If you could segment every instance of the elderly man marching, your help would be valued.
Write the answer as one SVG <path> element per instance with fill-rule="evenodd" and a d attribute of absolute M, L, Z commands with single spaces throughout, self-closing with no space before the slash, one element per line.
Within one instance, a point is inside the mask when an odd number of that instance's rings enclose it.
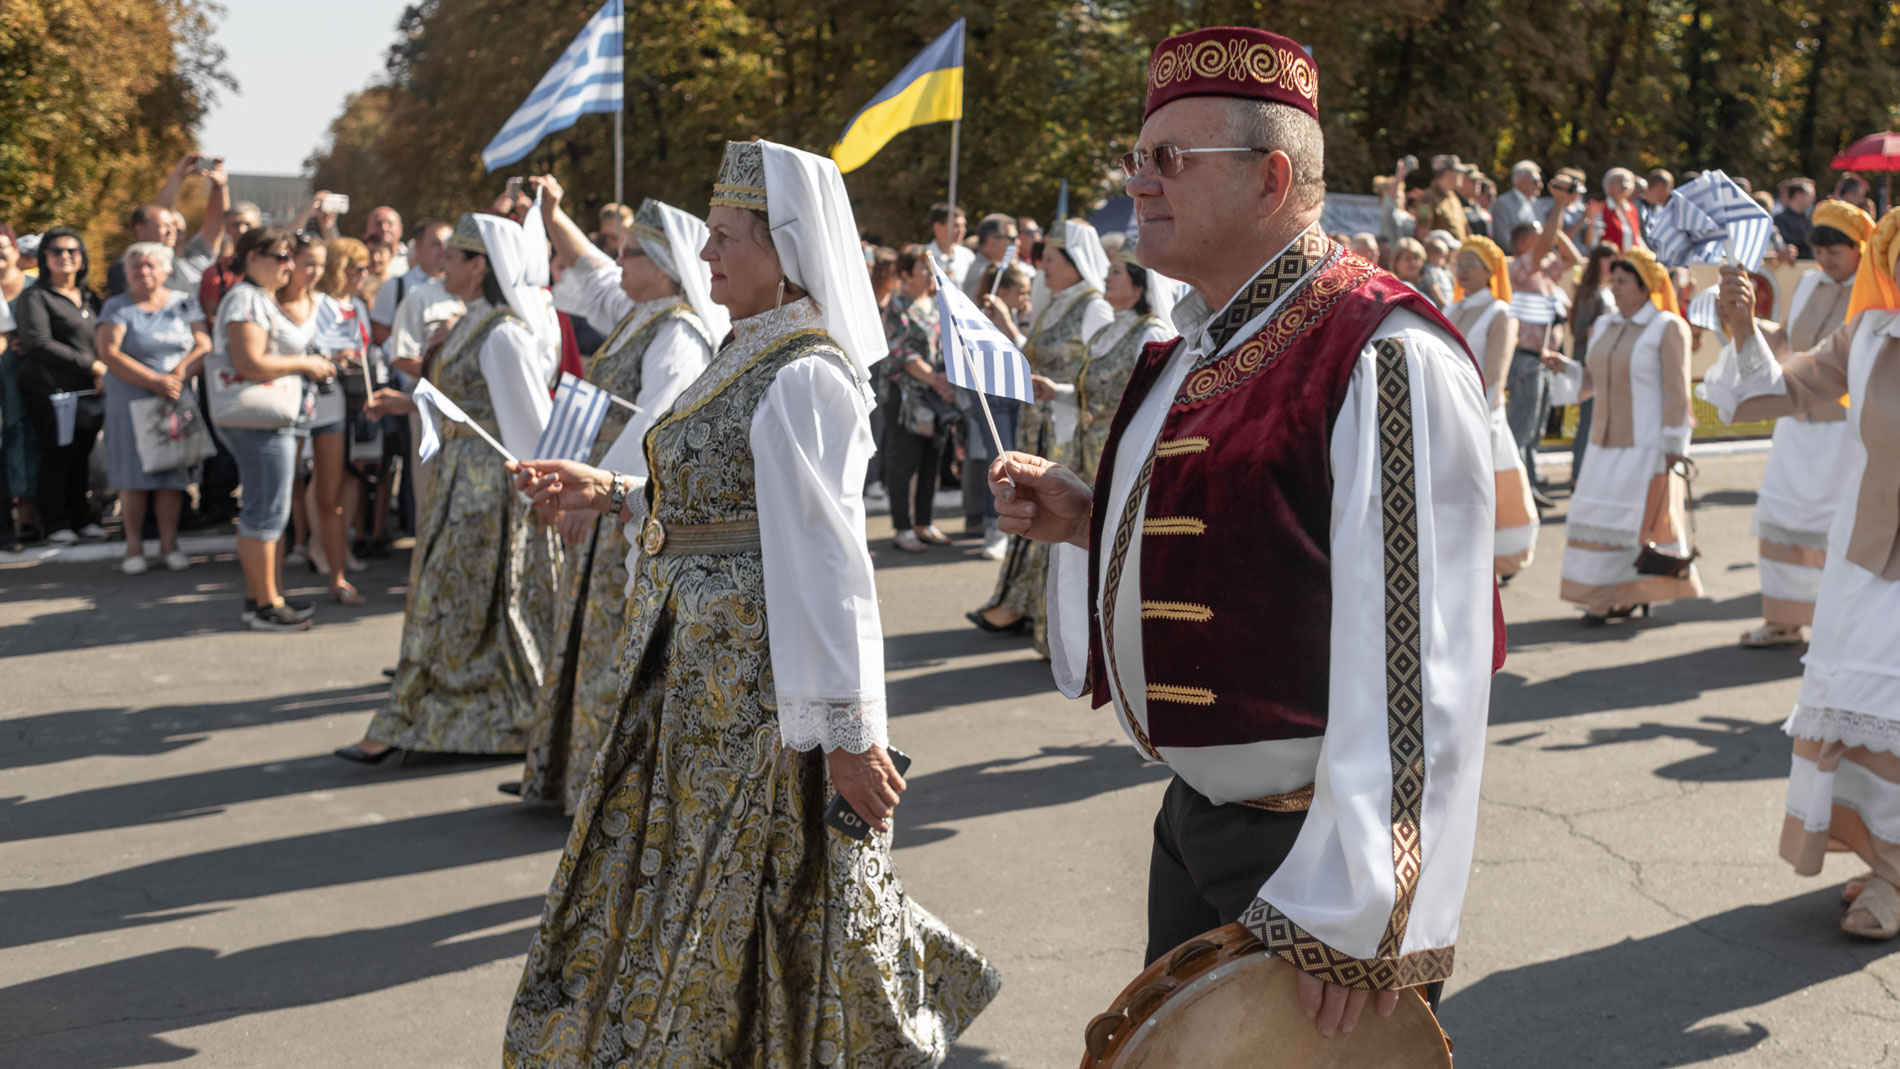
<path fill-rule="evenodd" d="M 1148 960 L 1207 929 L 1238 920 L 1301 972 L 1300 1001 L 1322 1035 L 1351 1030 L 1371 995 L 1380 1014 L 1390 1013 L 1402 987 L 1440 984 L 1450 973 L 1474 840 L 1490 673 L 1501 646 L 1492 575 L 1494 499 L 1489 409 L 1479 371 L 1451 325 L 1409 287 L 1331 242 L 1320 229 L 1323 154 L 1314 63 L 1293 40 L 1252 28 L 1209 28 L 1163 40 L 1150 59 L 1145 119 L 1134 151 L 1123 157 L 1144 263 L 1194 288 L 1173 314 L 1182 337 L 1145 349 L 1114 419 L 1093 490 L 1063 466 L 1015 452 L 992 468 L 1004 529 L 1059 545 L 1052 564 L 1052 655 L 1059 688 L 1113 704 L 1136 748 L 1175 771 L 1155 823 L 1148 898 Z M 1061 579 L 1070 568 L 1088 568 L 1085 583 Z M 1055 594 L 1087 587 L 1087 602 Z"/>

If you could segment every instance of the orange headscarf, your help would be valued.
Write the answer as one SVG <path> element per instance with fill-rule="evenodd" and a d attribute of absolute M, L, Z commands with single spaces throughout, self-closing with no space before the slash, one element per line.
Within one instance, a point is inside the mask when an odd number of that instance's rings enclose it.
<path fill-rule="evenodd" d="M 1667 270 L 1647 248 L 1634 247 L 1622 253 L 1621 258 L 1635 268 L 1644 281 L 1652 302 L 1658 309 L 1680 316 L 1681 312 L 1674 283 Z"/>
<path fill-rule="evenodd" d="M 1895 280 L 1896 269 L 1900 269 L 1900 207 L 1888 211 L 1862 245 L 1862 259 L 1850 297 L 1847 319 L 1850 323 L 1863 311 L 1900 309 L 1900 283 Z"/>
<path fill-rule="evenodd" d="M 1513 296 L 1508 271 L 1509 259 L 1500 247 L 1489 238 L 1479 235 L 1465 238 L 1456 253 L 1471 252 L 1483 262 L 1489 271 L 1488 288 L 1498 300 L 1509 303 Z M 1462 287 L 1455 287 L 1454 300 L 1462 300 L 1465 295 Z"/>

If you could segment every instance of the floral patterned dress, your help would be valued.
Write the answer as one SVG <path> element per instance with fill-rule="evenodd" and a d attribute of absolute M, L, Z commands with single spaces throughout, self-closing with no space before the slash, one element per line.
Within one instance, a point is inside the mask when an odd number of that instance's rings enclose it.
<path fill-rule="evenodd" d="M 554 592 L 561 554 L 555 533 L 539 527 L 494 450 L 460 425 L 445 423 L 440 451 L 428 464 L 432 470 L 417 507 L 418 531 L 412 559 L 398 666 L 388 701 L 372 721 L 366 737 L 408 750 L 457 753 L 522 754 L 547 666 L 546 638 L 554 629 Z M 478 354 L 493 332 L 514 314 L 479 302 L 459 322 L 442 348 L 447 355 L 432 368 L 431 381 L 492 435 L 501 435 Z"/>
<path fill-rule="evenodd" d="M 1157 317 L 1128 310 L 1118 312 L 1113 323 L 1089 341 L 1087 356 L 1076 377 L 1078 407 L 1080 411 L 1072 455 L 1075 473 L 1092 486 L 1096 479 L 1098 466 L 1116 410 L 1146 343 L 1174 336 L 1174 328 Z"/>
<path fill-rule="evenodd" d="M 981 955 L 907 896 L 893 870 L 888 835 L 853 842 L 822 823 L 831 792 L 820 750 L 793 751 L 781 742 L 780 706 L 789 698 L 774 682 L 765 560 L 757 527 L 760 500 L 750 428 L 776 377 L 806 358 L 843 361 L 834 341 L 816 329 L 817 311 L 804 303 L 735 324 L 736 337 L 648 435 L 650 517 L 634 567 L 621 706 L 590 772 L 506 1028 L 505 1066 L 615 1066 L 902 1067 L 935 1065 L 1000 985 Z"/>
<path fill-rule="evenodd" d="M 558 803 L 570 814 L 574 811 L 596 752 L 611 728 L 620 697 L 618 658 L 624 648 L 628 581 L 628 546 L 616 514 L 598 518 L 584 543 L 567 551 L 556 601 L 562 613 L 551 650 L 552 662 L 530 735 L 523 787 L 524 800 Z M 622 398 L 640 398 L 646 351 L 667 323 L 685 319 L 702 336 L 705 329 L 683 301 L 660 310 L 634 328 L 624 345 L 612 336 L 586 367 L 586 378 Z M 597 466 L 629 421 L 627 411 L 611 405 L 589 461 Z"/>

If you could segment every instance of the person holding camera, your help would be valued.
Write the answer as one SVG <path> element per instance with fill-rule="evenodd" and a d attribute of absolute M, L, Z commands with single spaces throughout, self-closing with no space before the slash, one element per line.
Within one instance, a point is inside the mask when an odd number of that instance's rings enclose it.
<path fill-rule="evenodd" d="M 216 263 L 225 228 L 228 203 L 228 184 L 223 158 L 188 154 L 177 162 L 155 200 L 134 209 L 126 221 L 136 243 L 159 243 L 174 251 L 171 271 L 165 282 L 166 289 L 188 294 L 195 293 L 205 271 Z M 197 175 L 205 178 L 209 184 L 202 228 L 181 246 L 177 244 L 181 229 L 174 209 L 185 181 Z M 120 295 L 128 288 L 124 258 L 108 267 L 106 287 L 108 297 Z"/>

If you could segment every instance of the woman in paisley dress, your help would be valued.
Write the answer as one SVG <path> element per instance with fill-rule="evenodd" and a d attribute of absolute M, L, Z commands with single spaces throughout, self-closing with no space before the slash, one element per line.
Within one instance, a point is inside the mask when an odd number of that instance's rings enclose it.
<path fill-rule="evenodd" d="M 1110 264 L 1094 227 L 1083 221 L 1071 218 L 1050 228 L 1040 271 L 1052 296 L 1033 320 L 1024 352 L 1034 374 L 1038 403 L 1021 408 L 1016 437 L 1017 448 L 1071 466 L 1079 418 L 1075 381 L 1086 359 L 1088 340 L 1112 323 L 1114 310 L 1102 294 Z M 1036 652 L 1048 657 L 1047 625 L 1043 608 L 1049 547 L 1020 538 L 1012 538 L 991 600 L 965 617 L 985 632 L 1019 634 L 1033 630 Z"/>
<path fill-rule="evenodd" d="M 714 346 L 730 327 L 723 308 L 710 300 L 710 273 L 698 254 L 707 233 L 702 220 L 650 198 L 637 211 L 614 260 L 607 257 L 559 207 L 563 189 L 550 175 L 533 179 L 561 274 L 553 289 L 556 309 L 586 318 L 607 339 L 586 365 L 586 379 L 637 406 L 637 413 L 611 404 L 589 459 L 596 465 L 627 473 L 642 486 L 647 472 L 642 446 L 647 431 L 709 363 Z M 557 525 L 567 546 L 557 599 L 558 629 L 551 644 L 549 676 L 533 721 L 523 782 L 502 787 L 530 802 L 558 804 L 572 814 L 594 757 L 619 707 L 621 671 L 616 667 L 621 650 L 629 581 L 629 543 L 617 518 L 585 510 L 560 514 Z M 638 514 L 625 530 L 637 532 Z"/>
<path fill-rule="evenodd" d="M 389 698 L 360 742 L 335 751 L 340 758 L 376 763 L 395 750 L 483 754 L 523 754 L 538 695 L 545 680 L 560 550 L 553 533 L 537 525 L 496 453 L 467 427 L 447 422 L 417 507 L 418 527 L 398 663 Z M 529 265 L 546 261 L 545 247 L 509 218 L 466 212 L 451 237 L 444 286 L 466 304 L 466 312 L 424 361 L 424 376 L 516 455 L 530 455 L 551 410 L 549 389 L 559 368 L 559 329 L 544 290 L 527 282 Z"/>
<path fill-rule="evenodd" d="M 646 437 L 650 477 L 628 611 L 626 699 L 589 775 L 506 1028 L 503 1063 L 510 1066 L 933 1066 L 999 987 L 996 975 L 975 950 L 906 896 L 893 871 L 888 824 L 904 785 L 887 754 L 882 637 L 860 496 L 872 444 L 866 367 L 886 350 L 841 176 L 829 160 L 766 142 L 730 143 L 708 217 L 713 296 L 734 315 L 733 337 Z M 565 509 L 623 509 L 632 482 L 625 475 L 565 461 L 522 463 L 518 486 Z M 826 827 L 823 812 L 835 790 L 873 831 L 861 842 Z"/>
<path fill-rule="evenodd" d="M 1103 294 L 1115 313 L 1110 324 L 1088 339 L 1085 360 L 1075 379 L 1079 416 L 1072 454 L 1078 475 L 1092 484 L 1111 423 L 1133 369 L 1146 345 L 1171 340 L 1179 333 L 1170 319 L 1177 283 L 1141 266 L 1132 242 L 1112 250 Z"/>

